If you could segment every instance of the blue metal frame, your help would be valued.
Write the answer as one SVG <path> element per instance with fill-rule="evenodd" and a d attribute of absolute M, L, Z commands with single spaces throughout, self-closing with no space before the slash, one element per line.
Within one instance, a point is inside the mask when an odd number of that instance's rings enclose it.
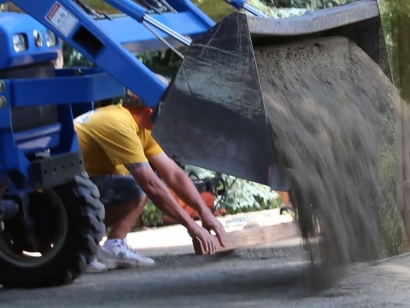
<path fill-rule="evenodd" d="M 133 19 L 127 16 L 123 16 L 109 21 L 108 19 L 96 21 L 98 26 L 103 32 L 112 37 L 129 51 L 133 53 L 168 48 L 159 40 L 145 27 L 140 23 Z M 185 36 L 189 36 L 193 38 L 207 31 L 210 27 L 208 23 L 197 23 L 193 22 L 194 18 L 193 12 L 187 11 L 188 12 L 172 13 L 172 12 L 155 16 L 154 14 L 155 19 L 170 27 L 175 31 Z M 158 31 L 158 33 L 172 45 L 176 47 L 181 46 L 179 42 Z"/>
<path fill-rule="evenodd" d="M 57 59 L 57 52 L 61 47 L 60 43 L 53 47 L 35 46 L 33 31 L 38 30 L 45 39 L 47 29 L 80 52 L 100 68 L 96 69 L 91 68 L 55 70 L 55 78 L 35 79 L 3 79 L 5 87 L 0 96 L 6 103 L 0 110 L 0 136 L 1 140 L 0 169 L 0 181 L 7 178 L 11 170 L 18 170 L 25 180 L 18 188 L 11 183 L 9 194 L 30 190 L 28 169 L 31 164 L 26 155 L 50 148 L 51 156 L 78 151 L 78 143 L 73 124 L 72 104 L 77 104 L 85 109 L 91 108 L 93 101 L 120 96 L 125 93 L 125 87 L 130 89 L 139 96 L 148 106 L 155 107 L 162 97 L 166 87 L 150 70 L 137 59 L 133 53 L 150 50 L 168 48 L 144 24 L 147 18 L 148 11 L 130 0 L 105 0 L 108 4 L 128 15 L 104 16 L 91 16 L 71 0 L 42 0 L 33 5 L 33 0 L 13 0 L 12 2 L 29 15 L 14 13 L 0 13 L 0 42 L 7 42 L 0 57 L 0 69 L 51 61 Z M 216 24 L 189 0 L 167 0 L 176 11 L 149 15 L 150 18 L 181 35 L 195 38 L 208 30 Z M 58 105 L 58 123 L 18 133 L 13 133 L 11 119 L 11 107 L 47 105 Z M 25 35 L 28 44 L 26 51 L 15 52 L 12 38 L 19 33 Z M 156 34 L 175 47 L 181 46 L 181 42 L 156 28 Z M 245 4 L 244 0 L 236 0 L 230 5 L 239 8 Z M 7 1 L 0 0 L 0 4 Z"/>
<path fill-rule="evenodd" d="M 62 0 L 60 4 L 66 6 L 79 21 L 75 28 L 86 27 L 99 41 L 104 43 L 104 49 L 97 54 L 93 54 L 74 40 L 73 36 L 65 36 L 45 18 L 55 1 L 41 2 L 36 8 L 26 1 L 13 2 L 44 25 L 42 25 L 28 15 L 16 13 L 0 13 L 0 42 L 5 42 L 4 51 L 0 58 L 0 69 L 4 69 L 44 62 L 48 62 L 57 58 L 57 51 L 62 48 L 59 41 L 56 46 L 49 47 L 45 44 L 39 47 L 34 44 L 33 30 L 39 31 L 45 39 L 46 27 L 84 54 L 101 68 L 83 68 L 55 70 L 55 78 L 31 79 L 2 79 L 6 87 L 0 93 L 6 104 L 0 108 L 0 135 L 1 139 L 0 170 L 0 181 L 9 178 L 9 171 L 18 170 L 23 180 L 17 188 L 14 182 L 10 183 L 10 194 L 30 190 L 29 175 L 30 160 L 26 156 L 50 148 L 51 156 L 78 151 L 78 143 L 73 125 L 72 104 L 82 105 L 85 109 L 90 108 L 93 101 L 120 96 L 126 92 L 123 84 L 141 95 L 143 99 L 152 105 L 156 104 L 165 88 L 147 68 L 135 58 L 132 52 L 161 48 L 156 37 L 141 24 L 128 16 L 111 19 L 94 20 L 74 5 L 72 1 Z M 194 37 L 206 31 L 212 26 L 213 22 L 190 2 L 178 1 L 177 9 L 182 12 L 176 13 L 168 13 L 156 16 L 157 20 L 169 26 L 183 35 Z M 11 114 L 12 107 L 48 105 L 58 105 L 58 123 L 22 132 L 14 133 L 12 129 Z M 18 52 L 14 49 L 13 35 L 24 35 L 27 46 L 26 50 Z M 168 38 L 162 33 L 160 34 L 172 44 L 178 46 L 179 42 Z"/>
<path fill-rule="evenodd" d="M 145 28 L 143 24 L 139 23 L 147 11 L 130 0 L 107 0 L 105 1 L 131 17 L 126 17 L 101 20 L 95 20 L 87 14 L 76 4 L 70 0 L 46 0 L 38 1 L 35 6 L 28 0 L 13 0 L 12 2 L 43 25 L 52 31 L 98 66 L 102 68 L 119 82 L 137 94 L 149 106 L 153 107 L 157 105 L 165 91 L 165 85 L 129 51 L 136 51 L 149 50 L 160 47 L 158 38 Z M 212 20 L 197 8 L 194 4 L 187 0 L 170 0 L 169 4 L 176 9 L 178 13 L 171 12 L 150 15 L 151 17 L 180 34 L 194 37 L 209 30 L 214 24 Z M 65 32 L 50 21 L 50 14 L 55 13 L 56 5 L 64 8 L 75 20 L 71 27 Z M 158 29 L 157 33 L 177 47 L 179 43 Z M 88 33 L 88 37 L 81 41 L 75 35 L 79 30 Z M 95 41 L 94 45 L 91 40 Z"/>
<path fill-rule="evenodd" d="M 12 106 L 33 106 L 38 105 L 61 104 L 82 103 L 105 99 L 118 96 L 125 94 L 125 88 L 106 73 L 99 68 L 76 68 L 72 69 L 56 70 L 56 78 L 34 79 L 24 79 L 12 80 Z"/>
<path fill-rule="evenodd" d="M 78 76 L 79 69 L 56 70 L 56 78 L 34 79 L 3 79 L 5 89 L 0 94 L 6 101 L 6 105 L 0 108 L 0 138 L 1 142 L 0 167 L 0 181 L 8 177 L 7 172 L 18 169 L 24 179 L 22 187 L 15 187 L 12 182 L 9 193 L 25 190 L 30 190 L 29 177 L 28 171 L 30 163 L 26 155 L 50 149 L 52 156 L 67 153 L 79 151 L 77 137 L 73 125 L 72 104 L 84 105 L 90 109 L 92 101 L 121 96 L 125 94 L 125 88 L 119 83 L 106 73 L 99 69 L 83 68 L 81 72 L 82 76 Z M 58 123 L 21 132 L 14 133 L 12 129 L 11 116 L 12 107 L 46 105 L 49 104 L 58 105 Z"/>

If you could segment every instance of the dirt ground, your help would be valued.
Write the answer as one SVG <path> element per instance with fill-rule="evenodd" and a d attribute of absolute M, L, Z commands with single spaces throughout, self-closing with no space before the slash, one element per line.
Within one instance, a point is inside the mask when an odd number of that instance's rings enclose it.
<path fill-rule="evenodd" d="M 191 252 L 189 237 L 185 238 L 185 231 L 177 226 L 135 233 L 130 236 L 131 246 L 143 248 L 151 240 L 151 245 L 145 249 L 139 249 L 143 254 L 153 255 L 158 263 L 155 267 L 127 270 L 118 270 L 103 274 L 84 275 L 72 285 L 56 288 L 33 290 L 0 290 L 0 307 L 22 307 L 26 308 L 47 307 L 85 308 L 134 307 L 207 307 L 211 306 L 239 308 L 288 307 L 318 308 L 333 307 L 408 307 L 410 300 L 408 289 L 410 278 L 410 256 L 403 255 L 399 258 L 371 264 L 359 264 L 352 267 L 348 276 L 335 288 L 314 296 L 308 296 L 301 282 L 304 264 L 299 239 L 286 240 L 261 247 L 241 250 L 218 256 L 194 256 Z M 228 217 L 222 220 L 227 229 L 232 231 L 242 228 L 251 217 L 262 223 L 268 220 L 277 224 L 290 218 L 278 215 L 274 210 L 256 214 Z M 166 240 L 168 247 L 159 247 L 160 243 L 164 243 L 164 233 L 173 236 L 178 235 L 178 240 L 172 243 Z"/>
<path fill-rule="evenodd" d="M 153 256 L 169 255 L 194 253 L 191 238 L 184 227 L 180 225 L 175 225 L 157 228 L 153 228 L 140 232 L 134 232 L 127 237 L 128 243 L 135 249 L 144 255 Z M 279 209 L 275 209 L 257 212 L 232 215 L 218 218 L 221 222 L 227 232 L 241 230 L 246 226 L 251 224 L 265 226 L 288 222 L 293 219 L 288 215 L 279 215 Z M 288 244 L 296 244 L 301 241 L 292 240 Z M 277 245 L 277 242 L 265 245 L 268 247 Z"/>
<path fill-rule="evenodd" d="M 160 260 L 155 268 L 130 270 L 119 270 L 104 274 L 85 275 L 72 285 L 58 288 L 27 291 L 13 290 L 0 290 L 0 307 L 69 307 L 100 308 L 117 307 L 207 307 L 212 306 L 217 307 L 248 308 L 295 307 L 307 308 L 344 307 L 408 307 L 410 296 L 408 289 L 410 278 L 410 256 L 376 265 L 358 265 L 352 268 L 352 273 L 336 288 L 314 297 L 307 297 L 300 282 L 302 264 L 298 258 L 299 253 L 297 248 L 276 249 L 265 248 L 238 252 L 230 256 L 203 258 L 181 257 L 177 260 Z"/>

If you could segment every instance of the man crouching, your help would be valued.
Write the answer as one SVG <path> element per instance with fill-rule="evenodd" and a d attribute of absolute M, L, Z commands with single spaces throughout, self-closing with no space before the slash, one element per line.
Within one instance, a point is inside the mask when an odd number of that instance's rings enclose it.
<path fill-rule="evenodd" d="M 148 197 L 162 211 L 170 216 L 188 229 L 190 235 L 199 239 L 209 254 L 214 254 L 216 247 L 209 230 L 214 230 L 221 245 L 225 245 L 226 233 L 221 223 L 216 219 L 205 205 L 192 181 L 164 152 L 151 135 L 153 125 L 150 120 L 153 110 L 142 103 L 138 97 L 127 91 L 127 95 L 121 104 L 106 106 L 89 112 L 80 116 L 74 120 L 80 146 L 83 156 L 85 169 L 100 191 L 100 200 L 104 204 L 106 213 L 105 223 L 110 229 L 107 239 L 96 258 L 90 265 L 89 271 L 103 271 L 109 268 L 126 267 L 141 265 L 151 265 L 155 263 L 153 259 L 141 256 L 127 245 L 126 237 L 141 216 Z M 178 196 L 199 213 L 203 227 L 199 226 L 179 205 L 167 187 L 155 173 L 149 164 L 154 167 L 164 181 Z M 158 76 L 164 83 L 169 84 L 164 77 Z"/>

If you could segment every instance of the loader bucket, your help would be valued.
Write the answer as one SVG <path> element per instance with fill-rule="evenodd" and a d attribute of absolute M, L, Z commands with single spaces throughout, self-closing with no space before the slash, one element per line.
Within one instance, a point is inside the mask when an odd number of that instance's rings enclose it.
<path fill-rule="evenodd" d="M 193 41 L 177 74 L 171 83 L 165 95 L 152 133 L 168 155 L 183 163 L 190 164 L 242 178 L 269 186 L 276 190 L 287 191 L 291 184 L 287 167 L 285 161 L 279 161 L 275 154 L 275 132 L 271 132 L 265 109 L 263 96 L 264 90 L 261 80 L 268 76 L 260 76 L 261 69 L 267 67 L 278 54 L 277 50 L 308 39 L 313 40 L 328 37 L 341 36 L 353 41 L 388 72 L 388 66 L 378 9 L 376 1 L 358 1 L 344 6 L 309 12 L 301 16 L 282 19 L 277 19 L 253 17 L 238 13 L 231 14 L 211 29 Z M 328 49 L 336 57 L 339 51 Z M 301 51 L 299 58 L 308 56 Z M 270 78 L 276 78 L 273 71 Z"/>

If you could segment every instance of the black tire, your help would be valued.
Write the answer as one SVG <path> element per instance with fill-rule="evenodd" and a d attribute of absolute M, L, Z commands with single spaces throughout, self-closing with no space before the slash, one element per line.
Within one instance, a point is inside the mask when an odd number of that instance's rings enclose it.
<path fill-rule="evenodd" d="M 90 181 L 86 175 L 77 176 L 70 182 L 66 184 L 54 187 L 51 191 L 62 201 L 61 204 L 65 210 L 65 214 L 67 225 L 67 231 L 52 258 L 41 264 L 35 266 L 31 265 L 24 266 L 23 261 L 18 264 L 8 259 L 0 252 L 0 285 L 6 288 L 27 288 L 46 287 L 70 284 L 86 270 L 87 266 L 95 255 L 100 241 L 104 235 L 105 231 L 105 226 L 103 222 L 105 214 L 104 208 L 102 204 L 99 200 L 99 192 L 96 186 Z"/>

